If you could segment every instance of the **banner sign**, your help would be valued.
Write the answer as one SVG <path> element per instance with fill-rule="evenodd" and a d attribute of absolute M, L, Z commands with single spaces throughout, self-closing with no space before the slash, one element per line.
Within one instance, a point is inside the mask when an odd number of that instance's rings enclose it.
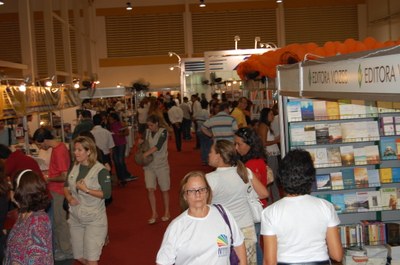
<path fill-rule="evenodd" d="M 316 92 L 338 92 L 392 94 L 400 94 L 400 53 L 368 58 L 355 58 L 347 60 L 318 63 L 313 63 L 309 65 L 303 62 L 303 91 Z"/>

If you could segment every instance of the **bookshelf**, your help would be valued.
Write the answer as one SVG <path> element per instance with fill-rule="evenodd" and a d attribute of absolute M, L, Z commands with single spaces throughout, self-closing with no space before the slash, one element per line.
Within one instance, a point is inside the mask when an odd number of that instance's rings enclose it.
<path fill-rule="evenodd" d="M 276 90 L 275 84 L 275 80 L 271 79 L 267 79 L 262 81 L 260 80 L 248 80 L 244 81 L 243 95 L 247 97 L 253 104 L 251 110 L 251 119 L 259 119 L 260 112 L 263 108 L 268 107 L 272 107 L 275 102 L 274 99 L 274 95 L 273 95 Z"/>
<path fill-rule="evenodd" d="M 285 152 L 297 148 L 308 150 L 313 158 L 317 174 L 313 189 L 312 195 L 323 198 L 333 203 L 343 225 L 341 232 L 349 241 L 344 242 L 344 246 L 355 244 L 379 244 L 386 240 L 382 236 L 382 222 L 400 222 L 400 104 L 391 102 L 356 100 L 329 100 L 288 97 L 282 97 L 285 128 Z M 374 226 L 379 240 L 367 239 L 362 238 L 369 225 Z M 366 228 L 361 225 L 364 220 L 376 220 L 377 223 L 368 224 Z"/>

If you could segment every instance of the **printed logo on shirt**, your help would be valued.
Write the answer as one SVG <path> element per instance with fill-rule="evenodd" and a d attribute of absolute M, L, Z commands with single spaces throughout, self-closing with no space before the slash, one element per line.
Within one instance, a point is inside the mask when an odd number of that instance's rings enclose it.
<path fill-rule="evenodd" d="M 224 257 L 228 256 L 230 251 L 229 247 L 228 238 L 225 234 L 222 234 L 217 237 L 218 255 L 220 257 Z"/>

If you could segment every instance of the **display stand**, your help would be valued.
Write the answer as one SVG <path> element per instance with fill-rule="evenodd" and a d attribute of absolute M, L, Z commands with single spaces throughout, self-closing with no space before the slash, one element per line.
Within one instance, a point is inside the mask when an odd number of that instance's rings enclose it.
<path fill-rule="evenodd" d="M 400 223 L 400 198 L 399 194 L 400 184 L 400 65 L 400 46 L 390 48 L 304 62 L 278 67 L 277 79 L 280 104 L 281 132 L 281 148 L 283 156 L 291 149 L 300 148 L 308 150 L 312 155 L 317 172 L 317 179 L 312 194 L 330 200 L 335 206 L 342 224 L 346 225 L 341 233 L 343 246 L 377 245 L 387 240 L 382 229 L 382 222 Z M 373 227 L 379 237 L 365 237 L 365 228 Z M 367 220 L 376 220 L 376 223 L 365 223 Z M 342 180 L 342 186 L 337 186 L 338 180 Z M 396 201 L 391 201 L 392 196 L 397 197 Z M 377 183 L 373 183 L 372 179 L 376 179 Z"/>

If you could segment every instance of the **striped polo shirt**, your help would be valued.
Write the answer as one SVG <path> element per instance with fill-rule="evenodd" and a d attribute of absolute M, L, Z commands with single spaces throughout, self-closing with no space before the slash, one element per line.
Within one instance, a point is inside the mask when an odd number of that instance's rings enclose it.
<path fill-rule="evenodd" d="M 233 142 L 234 138 L 234 134 L 235 132 L 238 128 L 237 124 L 236 119 L 231 116 L 224 111 L 219 112 L 219 113 L 207 120 L 203 123 L 203 127 L 212 132 L 214 141 L 215 142 L 218 140 L 225 139 Z"/>

